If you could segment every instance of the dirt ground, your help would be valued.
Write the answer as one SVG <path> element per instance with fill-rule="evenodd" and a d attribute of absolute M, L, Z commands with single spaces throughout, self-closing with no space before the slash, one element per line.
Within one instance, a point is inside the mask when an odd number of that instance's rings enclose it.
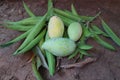
<path fill-rule="evenodd" d="M 107 39 L 112 45 L 116 47 L 117 51 L 115 52 L 110 51 L 100 46 L 95 42 L 92 40 L 87 41 L 91 44 L 92 44 L 96 47 L 89 52 L 92 53 L 93 56 L 97 58 L 97 61 L 94 62 L 82 68 L 63 69 L 58 72 L 57 71 L 53 77 L 49 76 L 48 72 L 43 68 L 40 69 L 40 72 L 44 79 L 45 80 L 120 80 L 120 47 L 118 46 L 110 40 Z M 102 13 L 102 15 L 101 15 L 104 19 L 110 26 L 114 31 L 120 38 L 120 0 L 55 0 L 55 7 L 63 9 L 67 9 L 70 10 L 70 6 L 72 2 L 77 8 L 77 11 L 82 15 L 94 15 L 99 11 L 103 12 Z M 31 56 L 31 52 L 28 52 L 27 54 L 16 56 L 12 56 L 12 54 L 18 47 L 21 43 L 22 42 L 19 42 L 15 44 L 5 48 L 0 48 L 0 80 L 35 80 L 35 78 L 32 72 L 31 65 L 31 63 L 28 63 L 28 61 Z M 6 20 L 17 21 L 22 19 L 28 17 L 28 16 L 24 9 L 23 10 L 22 0 L 0 0 L 0 23 L 4 20 Z M 25 1 L 29 6 L 33 12 L 37 15 L 42 15 L 46 12 L 47 6 L 47 0 L 25 0 Z M 21 34 L 21 32 L 15 31 L 9 29 L 3 28 L 5 27 L 0 26 L 0 44 L 8 41 Z M 69 61 L 65 59 L 61 60 L 63 61 L 64 60 L 65 64 L 71 63 L 73 61 Z M 99 20 L 95 21 L 99 24 Z"/>

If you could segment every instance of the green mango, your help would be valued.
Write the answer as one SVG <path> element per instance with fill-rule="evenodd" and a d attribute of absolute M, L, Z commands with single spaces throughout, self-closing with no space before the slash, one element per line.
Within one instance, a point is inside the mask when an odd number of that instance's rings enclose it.
<path fill-rule="evenodd" d="M 70 39 L 66 38 L 52 38 L 48 40 L 43 43 L 42 48 L 52 53 L 53 55 L 58 56 L 63 56 L 61 57 L 67 56 L 74 52 L 74 51 L 76 47 L 76 45 L 74 41 Z"/>
<path fill-rule="evenodd" d="M 80 24 L 81 23 L 76 22 L 74 22 L 70 24 L 68 28 L 68 34 L 69 38 L 75 41 L 79 40 L 82 34 L 82 28 Z"/>

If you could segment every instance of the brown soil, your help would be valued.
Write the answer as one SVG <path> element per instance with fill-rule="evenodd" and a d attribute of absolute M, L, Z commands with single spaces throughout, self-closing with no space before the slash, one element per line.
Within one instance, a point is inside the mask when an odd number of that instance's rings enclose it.
<path fill-rule="evenodd" d="M 77 68 L 67 69 L 63 69 L 56 73 L 53 77 L 49 76 L 48 72 L 43 68 L 40 69 L 40 72 L 44 79 L 45 80 L 120 80 L 120 47 L 118 46 L 110 40 L 107 39 L 108 41 L 109 42 L 115 46 L 117 50 L 116 52 L 108 51 L 110 50 L 105 49 L 92 40 L 87 41 L 89 42 L 89 43 L 94 45 L 95 47 L 94 49 L 89 52 L 93 54 L 93 56 L 98 58 L 96 62 L 90 64 L 85 66 L 84 68 Z M 57 8 L 66 9 L 70 9 L 70 8 L 71 3 L 74 3 L 75 7 L 77 7 L 77 11 L 82 15 L 94 15 L 99 11 L 103 12 L 102 13 L 102 16 L 104 19 L 118 35 L 120 38 L 120 0 L 74 0 L 55 0 L 55 5 Z M 29 63 L 27 62 L 31 56 L 31 52 L 29 52 L 26 54 L 18 56 L 12 56 L 12 54 L 18 47 L 21 43 L 22 42 L 19 42 L 15 44 L 5 48 L 0 48 L 0 80 L 35 80 L 31 67 L 31 63 Z M 28 16 L 23 8 L 22 1 L 20 0 L 0 0 L 0 23 L 4 20 L 8 20 L 17 21 L 24 18 L 28 17 Z M 25 0 L 25 1 L 36 15 L 40 15 L 44 14 L 47 8 L 47 0 Z M 8 41 L 22 33 L 20 32 L 19 32 L 4 28 L 5 27 L 0 26 L 0 44 Z M 69 61 L 65 59 L 61 59 L 64 60 L 64 64 L 72 63 L 72 60 Z M 99 24 L 99 20 L 98 20 L 95 22 Z"/>

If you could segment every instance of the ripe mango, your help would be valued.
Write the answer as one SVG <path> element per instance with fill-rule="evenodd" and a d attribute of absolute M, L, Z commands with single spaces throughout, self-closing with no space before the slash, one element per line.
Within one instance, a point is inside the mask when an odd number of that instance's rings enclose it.
<path fill-rule="evenodd" d="M 54 17 L 51 17 L 49 22 L 48 25 L 48 34 L 50 38 L 61 37 L 63 36 L 64 30 L 64 25 L 62 20 L 57 16 L 52 16 Z"/>
<path fill-rule="evenodd" d="M 78 39 L 81 37 L 82 33 L 82 28 L 80 24 L 81 23 L 75 22 L 74 22 L 70 24 L 68 28 L 68 34 L 69 38 L 73 40 L 74 41 L 80 40 Z"/>
<path fill-rule="evenodd" d="M 52 38 L 48 40 L 43 43 L 42 48 L 52 53 L 53 55 L 58 56 L 62 56 L 62 57 L 70 55 L 72 52 L 73 54 L 74 49 L 75 51 L 76 46 L 75 42 L 73 40 L 66 38 Z"/>

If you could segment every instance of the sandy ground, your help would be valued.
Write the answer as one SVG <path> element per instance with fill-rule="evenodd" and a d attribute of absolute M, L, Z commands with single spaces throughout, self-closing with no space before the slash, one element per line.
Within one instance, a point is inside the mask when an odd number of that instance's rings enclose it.
<path fill-rule="evenodd" d="M 96 47 L 89 52 L 92 53 L 93 56 L 97 58 L 97 61 L 88 65 L 87 65 L 83 68 L 77 68 L 67 69 L 63 69 L 58 72 L 57 71 L 53 77 L 49 76 L 48 72 L 43 68 L 40 69 L 40 72 L 44 79 L 47 80 L 120 80 L 120 47 L 111 41 L 113 40 L 105 39 L 114 46 L 116 47 L 117 51 L 115 52 L 110 51 L 100 46 L 95 42 L 92 39 L 87 42 L 95 46 Z M 102 15 L 101 15 L 104 19 L 110 26 L 114 31 L 120 38 L 120 0 L 110 0 L 108 1 L 102 0 L 60 0 L 55 0 L 55 7 L 63 9 L 67 9 L 70 10 L 70 6 L 72 2 L 77 8 L 77 11 L 82 15 L 94 15 L 99 11 L 103 12 L 102 13 Z M 31 67 L 31 63 L 29 63 L 27 62 L 31 56 L 31 52 L 28 52 L 27 54 L 16 56 L 12 56 L 12 53 L 18 48 L 22 41 L 15 44 L 5 48 L 0 48 L 0 80 L 35 80 L 35 78 L 33 75 Z M 23 7 L 22 2 L 21 0 L 0 0 L 0 21 L 1 23 L 4 19 L 5 20 L 17 21 L 27 17 L 29 17 L 25 11 Z M 47 8 L 47 0 L 25 0 L 25 1 L 29 6 L 33 12 L 37 15 L 42 15 L 46 12 Z M 4 28 L 5 27 L 0 26 L 0 44 L 8 41 L 14 38 L 22 33 L 23 32 L 20 32 Z M 64 58 L 62 61 L 62 63 L 64 59 L 64 64 L 72 63 L 72 60 L 68 61 L 68 60 Z M 96 23 L 99 25 L 100 21 L 96 19 Z"/>

